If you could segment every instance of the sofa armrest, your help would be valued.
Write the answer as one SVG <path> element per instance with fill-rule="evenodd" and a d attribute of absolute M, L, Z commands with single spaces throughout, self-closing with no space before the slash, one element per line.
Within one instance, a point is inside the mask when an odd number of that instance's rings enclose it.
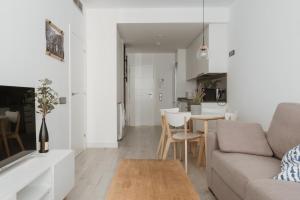
<path fill-rule="evenodd" d="M 217 137 L 217 133 L 215 132 L 209 132 L 207 136 L 207 143 L 206 160 L 206 171 L 208 184 L 209 188 L 211 185 L 212 167 L 212 155 L 215 150 L 219 150 L 218 140 Z"/>

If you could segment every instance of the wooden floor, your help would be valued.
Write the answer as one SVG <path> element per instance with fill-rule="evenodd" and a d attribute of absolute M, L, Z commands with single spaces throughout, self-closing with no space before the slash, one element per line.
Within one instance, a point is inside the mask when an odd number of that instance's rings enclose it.
<path fill-rule="evenodd" d="M 80 154 L 76 159 L 76 175 L 75 186 L 67 198 L 67 200 L 104 200 L 108 187 L 110 184 L 116 168 L 119 161 L 123 159 L 154 159 L 156 158 L 155 154 L 160 134 L 160 127 L 131 127 L 126 129 L 126 135 L 123 141 L 119 145 L 119 149 L 88 149 Z M 196 167 L 196 161 L 189 157 L 189 176 L 195 188 L 200 195 L 201 200 L 215 200 L 212 194 L 208 191 L 207 186 L 204 168 L 200 168 Z M 172 157 L 170 154 L 169 156 L 170 160 Z"/>

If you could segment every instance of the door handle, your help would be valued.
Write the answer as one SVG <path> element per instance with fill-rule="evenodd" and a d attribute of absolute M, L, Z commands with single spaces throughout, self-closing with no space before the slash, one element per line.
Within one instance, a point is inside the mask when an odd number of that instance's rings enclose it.
<path fill-rule="evenodd" d="M 72 92 L 72 96 L 78 95 L 79 93 Z"/>

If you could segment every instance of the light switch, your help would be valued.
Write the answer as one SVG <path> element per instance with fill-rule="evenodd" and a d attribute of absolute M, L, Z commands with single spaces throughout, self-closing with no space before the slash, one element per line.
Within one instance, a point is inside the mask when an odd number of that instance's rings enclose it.
<path fill-rule="evenodd" d="M 59 104 L 66 104 L 67 102 L 67 98 L 65 97 L 59 97 Z"/>

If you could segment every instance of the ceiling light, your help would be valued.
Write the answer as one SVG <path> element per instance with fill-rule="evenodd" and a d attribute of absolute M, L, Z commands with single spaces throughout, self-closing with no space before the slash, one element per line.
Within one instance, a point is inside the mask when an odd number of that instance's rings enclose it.
<path fill-rule="evenodd" d="M 205 0 L 202 0 L 203 4 L 202 6 L 203 10 L 203 16 L 202 27 L 203 31 L 202 38 L 202 44 L 199 49 L 197 53 L 197 58 L 199 59 L 204 58 L 208 59 L 208 47 L 205 43 Z"/>

